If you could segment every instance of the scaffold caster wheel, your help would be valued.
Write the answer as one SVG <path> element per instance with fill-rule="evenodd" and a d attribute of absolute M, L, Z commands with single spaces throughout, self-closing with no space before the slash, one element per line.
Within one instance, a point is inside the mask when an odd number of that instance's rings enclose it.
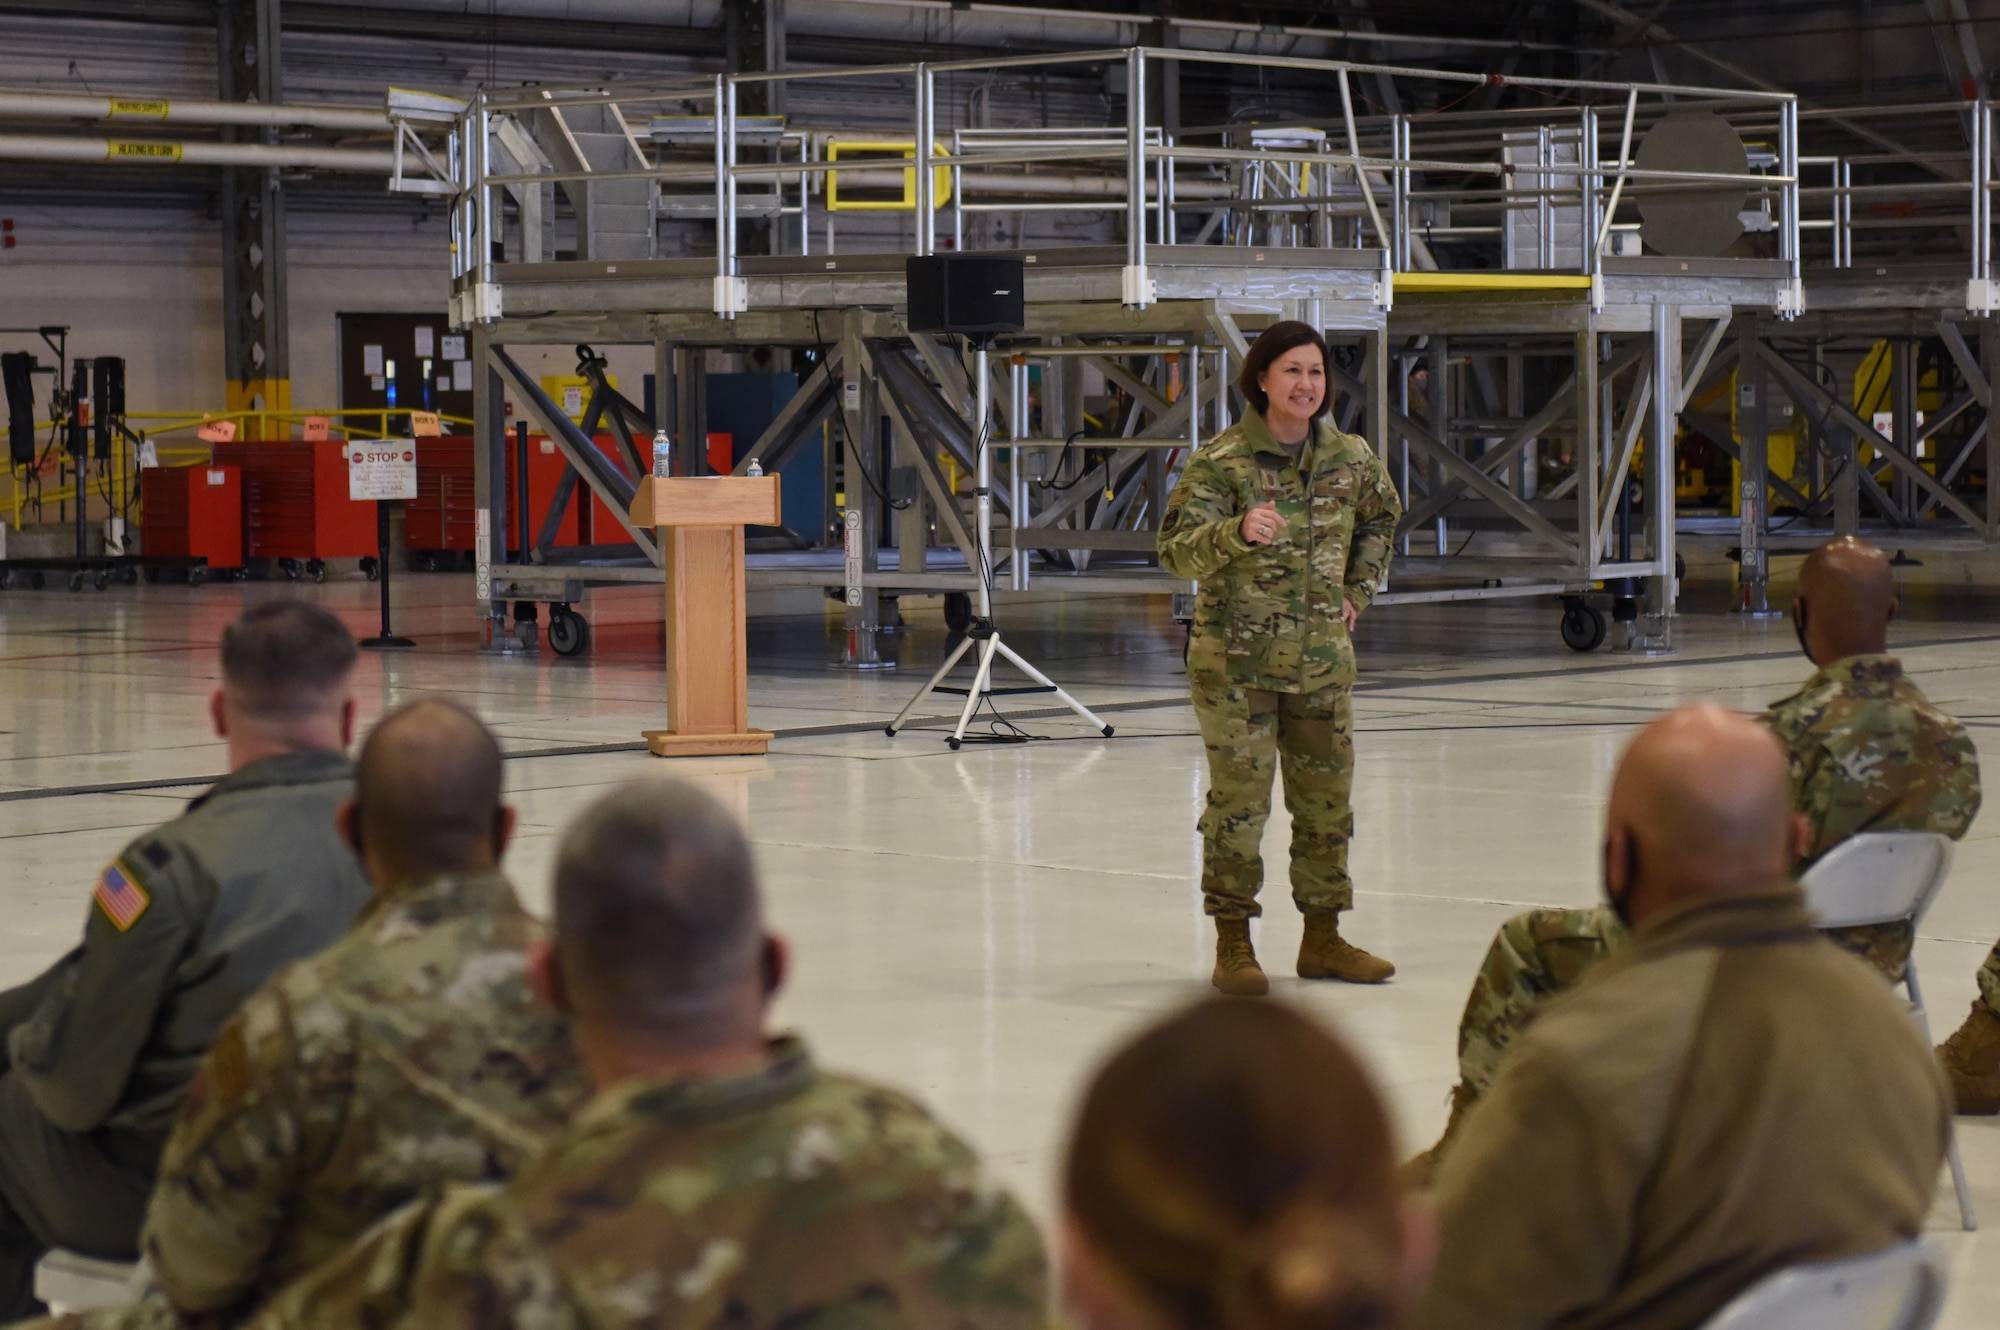
<path fill-rule="evenodd" d="M 419 553 L 416 558 L 417 570 L 426 573 L 436 572 L 438 568 L 437 555 L 432 551 L 426 550 Z"/>
<path fill-rule="evenodd" d="M 12 569 L 0 570 L 0 590 L 13 590 L 17 584 L 17 575 Z"/>
<path fill-rule="evenodd" d="M 1605 639 L 1607 628 L 1605 617 L 1601 612 L 1581 601 L 1566 601 L 1560 624 L 1560 634 L 1565 645 L 1581 654 L 1596 650 Z"/>
<path fill-rule="evenodd" d="M 278 561 L 280 569 L 287 580 L 298 580 L 301 575 L 301 567 L 297 559 L 287 558 L 282 558 Z"/>
<path fill-rule="evenodd" d="M 187 584 L 191 587 L 197 587 L 203 584 L 207 579 L 208 571 L 205 566 L 196 565 L 189 567 L 186 574 Z"/>
<path fill-rule="evenodd" d="M 108 589 L 113 579 L 113 572 L 109 569 L 99 569 L 93 577 L 93 585 L 96 590 L 101 592 Z"/>
<path fill-rule="evenodd" d="M 327 578 L 327 566 L 323 559 L 311 559 L 306 566 L 306 572 L 315 583 L 324 583 Z"/>
<path fill-rule="evenodd" d="M 360 570 L 369 582 L 379 581 L 380 573 L 380 563 L 374 556 L 362 557 L 359 563 Z"/>
<path fill-rule="evenodd" d="M 550 646 L 559 656 L 574 657 L 587 649 L 590 638 L 589 628 L 583 617 L 565 605 L 557 605 L 551 608 L 547 631 Z"/>
<path fill-rule="evenodd" d="M 957 752 L 962 747 L 962 740 L 957 737 L 948 737 L 946 741 L 950 749 Z"/>
<path fill-rule="evenodd" d="M 964 633 L 971 625 L 973 618 L 971 598 L 967 593 L 959 592 L 945 593 L 943 600 L 944 617 L 947 628 L 953 633 Z"/>
<path fill-rule="evenodd" d="M 121 568 L 119 572 L 119 579 L 122 584 L 128 586 L 136 586 L 139 580 L 139 568 L 128 565 Z"/>
<path fill-rule="evenodd" d="M 85 574 L 80 570 L 71 573 L 68 582 L 68 589 L 73 593 L 82 591 L 85 580 Z"/>

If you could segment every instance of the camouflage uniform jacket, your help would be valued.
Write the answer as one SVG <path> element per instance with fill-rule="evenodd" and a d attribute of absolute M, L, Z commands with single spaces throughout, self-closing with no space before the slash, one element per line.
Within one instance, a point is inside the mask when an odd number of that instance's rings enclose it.
<path fill-rule="evenodd" d="M 711 1080 L 635 1081 L 604 1091 L 538 1161 L 502 1187 L 457 1187 L 398 1214 L 333 1263 L 283 1292 L 256 1323 L 257 1330 L 296 1326 L 452 1330 L 522 1327 L 544 1330 L 851 1328 L 855 1330 L 1039 1330 L 1045 1314 L 1046 1267 L 1037 1230 L 1007 1195 L 984 1178 L 975 1154 L 915 1103 L 899 1093 L 817 1070 L 798 1041 L 785 1038 L 756 1070 Z"/>
<path fill-rule="evenodd" d="M 1904 676 L 1899 661 L 1887 655 L 1864 655 L 1841 659 L 1815 672 L 1799 692 L 1773 705 L 1764 717 L 1787 749 L 1794 806 L 1810 820 L 1813 831 L 1808 863 L 1851 835 L 1872 831 L 1923 830 L 1961 838 L 1982 802 L 1976 750 L 1964 727 L 1932 704 Z"/>
<path fill-rule="evenodd" d="M 1233 686 L 1299 694 L 1355 680 L 1354 649 L 1340 617 L 1344 599 L 1363 609 L 1371 602 L 1389 563 L 1401 506 L 1386 470 L 1364 441 L 1321 422 L 1299 457 L 1274 441 L 1260 416 L 1254 412 L 1198 449 L 1189 460 L 1167 506 L 1159 540 L 1160 563 L 1171 575 L 1200 581 L 1189 658 L 1190 675 L 1225 678 Z M 1253 545 L 1240 532 L 1243 513 L 1272 500 L 1286 528 L 1269 546 Z"/>
<path fill-rule="evenodd" d="M 142 1244 L 161 1290 L 180 1314 L 238 1313 L 333 1254 L 389 1212 L 445 1181 L 503 1179 L 521 1166 L 588 1096 L 563 1020 L 538 1002 L 525 979 L 525 952 L 545 928 L 524 912 L 505 877 L 490 873 L 434 878 L 378 893 L 347 936 L 321 955 L 293 966 L 248 1000 L 203 1063 L 166 1149 Z"/>

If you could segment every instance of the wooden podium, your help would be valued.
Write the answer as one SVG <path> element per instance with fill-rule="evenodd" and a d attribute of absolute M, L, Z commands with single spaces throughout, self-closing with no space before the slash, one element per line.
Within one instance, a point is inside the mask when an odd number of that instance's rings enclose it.
<path fill-rule="evenodd" d="M 662 757 L 766 753 L 772 734 L 748 728 L 747 717 L 744 526 L 781 524 L 779 477 L 643 477 L 629 511 L 633 526 L 656 528 L 664 559 L 668 729 L 644 731 L 651 752 Z"/>

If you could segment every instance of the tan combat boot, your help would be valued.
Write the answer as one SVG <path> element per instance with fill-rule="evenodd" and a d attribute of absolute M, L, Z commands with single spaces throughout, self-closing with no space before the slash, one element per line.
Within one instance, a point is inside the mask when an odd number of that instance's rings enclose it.
<path fill-rule="evenodd" d="M 1432 1147 L 1412 1157 L 1403 1164 L 1401 1172 L 1405 1186 L 1412 1189 L 1428 1188 L 1435 1179 L 1437 1169 L 1449 1145 L 1457 1133 L 1468 1111 L 1477 1099 L 1470 1087 L 1462 1082 L 1454 1086 L 1451 1099 L 1451 1108 L 1447 1123 L 1440 1137 Z"/>
<path fill-rule="evenodd" d="M 1936 1051 L 1953 1093 L 1958 1115 L 1992 1115 L 2000 1112 L 2000 1018 L 1983 1001 L 1975 1000 L 1965 1021 Z"/>
<path fill-rule="evenodd" d="M 1305 979 L 1335 979 L 1353 983 L 1371 984 L 1384 982 L 1396 972 L 1393 964 L 1356 947 L 1341 938 L 1338 931 L 1338 912 L 1328 911 L 1307 914 L 1304 918 L 1304 932 L 1296 968 L 1298 976 Z"/>
<path fill-rule="evenodd" d="M 1224 994 L 1232 996 L 1262 996 L 1268 993 L 1268 981 L 1255 956 L 1250 936 L 1250 920 L 1217 917 L 1216 921 L 1217 931 L 1217 956 L 1212 979 L 1213 986 Z"/>

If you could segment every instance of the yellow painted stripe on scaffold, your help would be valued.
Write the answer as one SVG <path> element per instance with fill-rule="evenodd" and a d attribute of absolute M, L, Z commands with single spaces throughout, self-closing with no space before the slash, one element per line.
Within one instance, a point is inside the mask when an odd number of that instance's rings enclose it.
<path fill-rule="evenodd" d="M 1455 272 L 1399 272 L 1394 275 L 1394 290 L 1409 292 L 1456 292 L 1566 290 L 1588 290 L 1591 284 L 1589 275 L 1516 272 L 1459 271 Z"/>

